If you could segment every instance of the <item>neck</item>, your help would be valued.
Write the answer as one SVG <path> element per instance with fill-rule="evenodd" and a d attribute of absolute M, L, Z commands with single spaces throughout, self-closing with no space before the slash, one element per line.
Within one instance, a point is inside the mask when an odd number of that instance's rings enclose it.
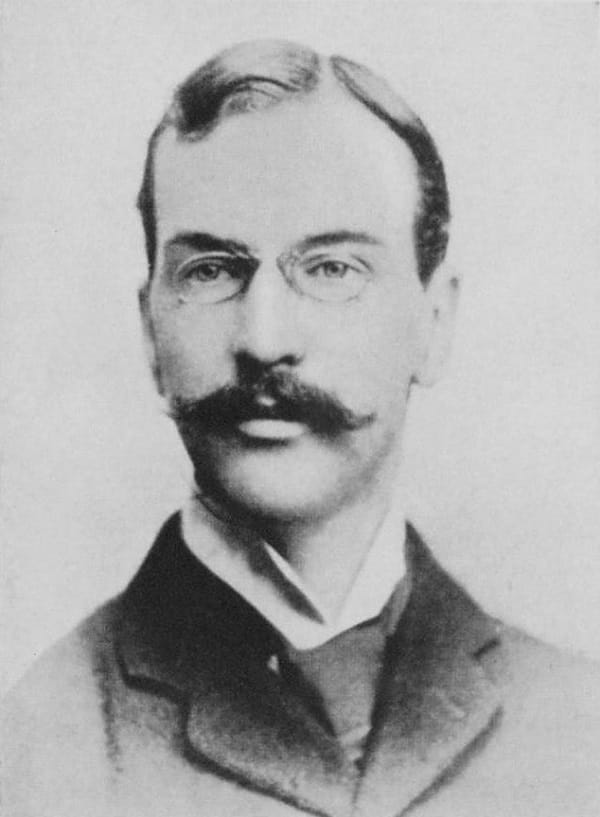
<path fill-rule="evenodd" d="M 314 594 L 322 606 L 333 618 L 338 614 L 352 586 L 389 506 L 389 491 L 375 493 L 341 510 L 333 516 L 316 521 L 281 524 L 272 523 L 261 531 L 265 539 L 278 550 Z"/>
<path fill-rule="evenodd" d="M 205 492 L 202 496 L 203 502 L 218 516 L 235 520 L 240 525 L 254 529 L 287 561 L 318 600 L 320 604 L 333 618 L 339 613 L 369 550 L 382 521 L 389 507 L 396 476 L 396 462 L 393 468 L 385 468 L 366 490 L 344 503 L 339 503 L 333 514 L 283 520 L 271 517 L 250 517 L 239 508 L 232 509 L 224 499 L 216 500 Z"/>

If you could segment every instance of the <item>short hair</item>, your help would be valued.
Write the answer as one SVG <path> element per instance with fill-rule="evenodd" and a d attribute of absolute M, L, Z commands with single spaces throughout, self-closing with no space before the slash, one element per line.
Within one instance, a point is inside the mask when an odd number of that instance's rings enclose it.
<path fill-rule="evenodd" d="M 154 195 L 154 156 L 158 140 L 165 129 L 174 128 L 179 139 L 194 141 L 205 137 L 227 116 L 248 113 L 276 105 L 291 98 L 313 93 L 321 83 L 324 71 L 328 68 L 341 88 L 360 102 L 405 142 L 416 160 L 420 192 L 420 199 L 413 226 L 419 278 L 424 287 L 445 256 L 448 242 L 448 227 L 450 216 L 449 197 L 443 164 L 434 141 L 424 124 L 405 102 L 387 83 L 364 66 L 339 56 L 324 57 L 306 47 L 291 42 L 266 40 L 241 43 L 219 53 L 192 73 L 176 89 L 169 107 L 150 137 L 145 162 L 143 179 L 137 202 L 143 223 L 150 276 L 156 260 L 156 215 Z"/>

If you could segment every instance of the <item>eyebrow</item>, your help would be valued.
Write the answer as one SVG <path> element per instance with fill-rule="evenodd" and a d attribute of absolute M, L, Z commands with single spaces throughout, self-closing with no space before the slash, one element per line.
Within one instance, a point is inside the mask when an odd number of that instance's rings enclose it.
<path fill-rule="evenodd" d="M 193 231 L 183 231 L 176 234 L 166 242 L 165 250 L 179 246 L 186 246 L 199 253 L 214 252 L 221 252 L 256 258 L 257 253 L 247 244 L 231 238 L 222 238 L 209 233 Z M 384 242 L 379 238 L 367 232 L 342 229 L 306 236 L 295 244 L 292 251 L 296 253 L 303 253 L 318 247 L 329 247 L 345 243 L 382 246 Z"/>
<path fill-rule="evenodd" d="M 248 255 L 253 254 L 252 250 L 248 245 L 230 238 L 221 238 L 208 233 L 192 231 L 187 231 L 183 232 L 179 232 L 167 241 L 165 246 L 167 249 L 179 245 L 184 245 L 199 252 L 228 252 L 237 254 Z"/>
<path fill-rule="evenodd" d="M 297 250 L 303 252 L 321 246 L 331 246 L 344 243 L 350 243 L 381 246 L 383 242 L 381 239 L 366 232 L 345 230 L 337 230 L 314 235 L 307 236 L 300 241 L 296 246 Z"/>

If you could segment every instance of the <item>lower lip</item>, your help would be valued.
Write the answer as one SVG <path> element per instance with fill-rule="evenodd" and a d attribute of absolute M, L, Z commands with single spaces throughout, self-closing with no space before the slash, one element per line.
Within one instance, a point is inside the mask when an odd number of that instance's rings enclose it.
<path fill-rule="evenodd" d="M 306 432 L 306 426 L 300 423 L 280 420 L 257 419 L 242 422 L 238 425 L 238 429 L 244 436 L 255 439 L 259 439 L 275 441 L 284 441 L 296 439 Z"/>

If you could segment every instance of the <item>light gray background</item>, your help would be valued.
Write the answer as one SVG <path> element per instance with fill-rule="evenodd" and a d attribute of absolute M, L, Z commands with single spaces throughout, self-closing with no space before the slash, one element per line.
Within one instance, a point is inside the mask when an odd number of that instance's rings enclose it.
<path fill-rule="evenodd" d="M 173 428 L 161 415 L 145 367 L 137 320 L 135 290 L 145 271 L 142 236 L 133 205 L 140 178 L 145 142 L 175 83 L 220 46 L 259 36 L 287 37 L 362 60 L 389 78 L 429 124 L 445 159 L 454 207 L 450 260 L 466 277 L 453 364 L 443 385 L 414 396 L 406 442 L 406 473 L 412 512 L 442 560 L 489 609 L 547 639 L 600 657 L 600 287 L 598 13 L 593 4 L 418 4 L 363 2 L 225 2 L 118 0 L 53 4 L 43 0 L 5 0 L 3 13 L 2 142 L 3 169 L 1 275 L 2 456 L 0 462 L 3 612 L 2 688 L 14 680 L 43 648 L 129 579 L 164 517 L 188 494 L 189 468 Z"/>

